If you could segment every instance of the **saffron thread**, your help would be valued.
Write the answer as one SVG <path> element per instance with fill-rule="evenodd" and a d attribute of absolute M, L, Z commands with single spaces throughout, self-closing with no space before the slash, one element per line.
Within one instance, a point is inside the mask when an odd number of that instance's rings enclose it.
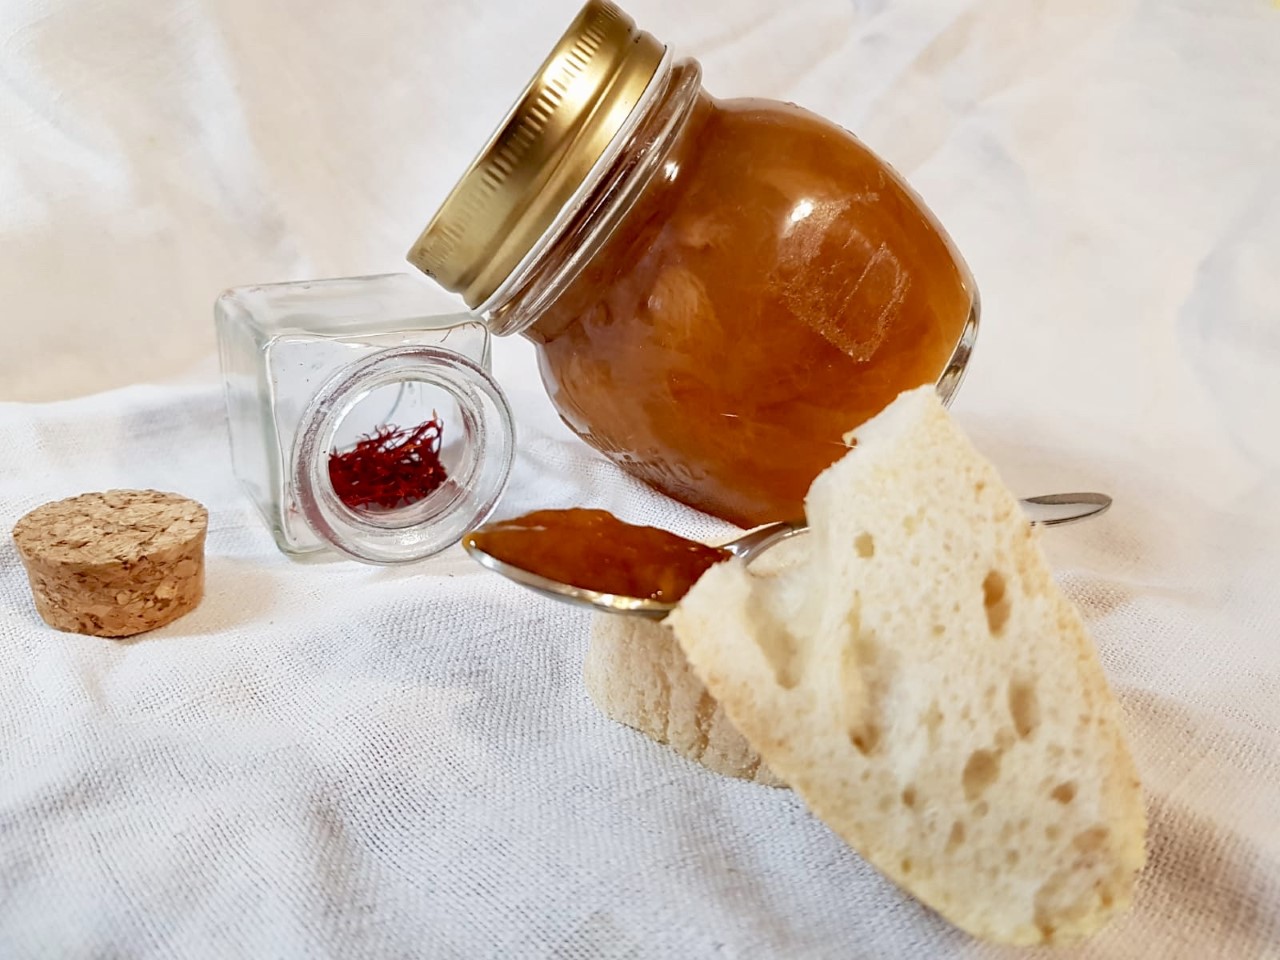
<path fill-rule="evenodd" d="M 344 505 L 353 510 L 373 508 L 388 510 L 410 505 L 424 499 L 440 487 L 449 477 L 439 456 L 443 425 L 434 412 L 430 419 L 413 428 L 400 428 L 389 424 L 376 428 L 372 433 L 362 436 L 351 449 L 341 452 L 334 450 L 329 455 L 329 478 L 334 492 Z"/>

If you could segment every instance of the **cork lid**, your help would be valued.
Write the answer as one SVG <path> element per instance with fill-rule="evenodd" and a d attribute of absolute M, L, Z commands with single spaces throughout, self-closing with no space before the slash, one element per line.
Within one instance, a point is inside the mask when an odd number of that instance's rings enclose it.
<path fill-rule="evenodd" d="M 99 636 L 124 637 L 160 627 L 193 610 L 203 596 L 205 540 L 209 515 L 203 505 L 178 495 L 150 490 L 113 490 L 82 495 L 40 506 L 19 520 L 12 534 L 30 581 L 37 610 L 45 621 L 57 629 Z"/>

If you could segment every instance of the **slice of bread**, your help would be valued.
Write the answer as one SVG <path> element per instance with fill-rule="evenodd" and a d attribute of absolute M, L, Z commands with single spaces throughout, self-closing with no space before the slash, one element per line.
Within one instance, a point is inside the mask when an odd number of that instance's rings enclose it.
<path fill-rule="evenodd" d="M 640 731 L 715 772 L 775 786 L 782 785 L 725 715 L 723 710 L 692 671 L 670 628 L 663 622 L 616 614 L 598 614 L 594 619 L 584 670 L 585 687 L 598 708 L 610 718 Z"/>
<path fill-rule="evenodd" d="M 708 570 L 668 620 L 697 674 L 746 738 L 824 821 L 883 873 L 963 929 L 983 938 L 1015 945 L 1064 941 L 1090 934 L 1128 904 L 1144 858 L 1145 817 L 1139 782 L 1119 726 L 1118 709 L 1078 613 L 1057 589 L 1035 533 L 992 466 L 974 450 L 927 387 L 906 393 L 855 433 L 857 447 L 815 480 L 805 504 L 811 527 L 806 558 L 798 567 L 764 578 L 732 560 Z"/>

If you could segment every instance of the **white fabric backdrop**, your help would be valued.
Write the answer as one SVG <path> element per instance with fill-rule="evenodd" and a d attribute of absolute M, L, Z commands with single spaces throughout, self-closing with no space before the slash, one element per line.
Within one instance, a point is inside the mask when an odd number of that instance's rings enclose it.
<path fill-rule="evenodd" d="M 847 850 L 788 793 L 719 779 L 595 714 L 578 681 L 587 620 L 479 572 L 457 550 L 409 571 L 285 561 L 238 494 L 228 468 L 209 310 L 219 288 L 240 283 L 400 269 L 404 249 L 576 8 L 576 2 L 256 3 L 251 0 L 5 0 L 0 12 L 0 397 L 0 529 L 44 500 L 112 485 L 174 488 L 210 506 L 209 595 L 200 610 L 165 630 L 123 643 L 53 634 L 37 621 L 11 543 L 0 542 L 0 957 L 592 956 L 995 957 L 898 893 Z M 1150 797 L 1151 859 L 1134 913 L 1068 957 L 1280 957 L 1280 134 L 1280 9 L 1262 0 L 810 0 L 801 3 L 631 1 L 640 23 L 703 62 L 711 91 L 792 99 L 845 123 L 901 168 L 945 221 L 977 274 L 986 310 L 977 356 L 955 412 L 1020 493 L 1097 487 L 1117 497 L 1106 518 L 1046 537 L 1064 586 L 1083 608 L 1122 704 Z M 587 503 L 695 533 L 713 526 L 630 483 L 567 436 L 542 396 L 527 348 L 502 341 L 497 368 L 519 414 L 522 452 L 504 511 Z"/>

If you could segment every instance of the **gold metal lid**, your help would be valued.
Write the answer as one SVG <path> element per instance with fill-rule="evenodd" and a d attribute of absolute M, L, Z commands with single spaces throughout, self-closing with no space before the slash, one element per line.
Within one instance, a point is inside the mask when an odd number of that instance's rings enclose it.
<path fill-rule="evenodd" d="M 493 137 L 460 180 L 408 254 L 407 260 L 474 308 L 487 300 L 546 232 L 625 123 L 661 63 L 666 48 L 652 36 L 637 29 L 631 18 L 606 0 L 589 0 L 554 48 Z"/>

